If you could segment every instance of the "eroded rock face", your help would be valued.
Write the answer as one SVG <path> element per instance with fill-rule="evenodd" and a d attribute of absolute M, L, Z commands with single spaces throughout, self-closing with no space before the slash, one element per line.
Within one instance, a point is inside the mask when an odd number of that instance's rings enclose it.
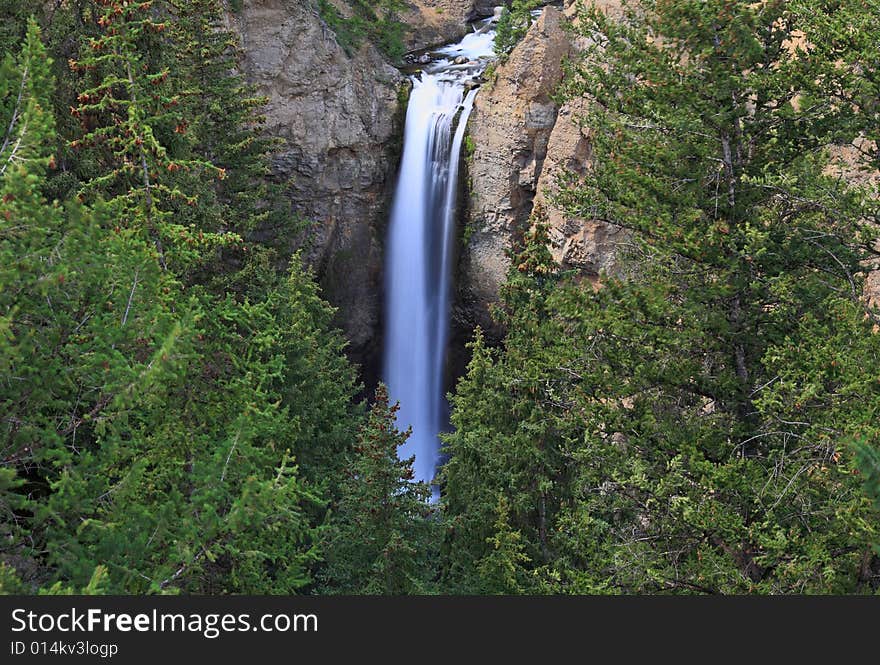
<path fill-rule="evenodd" d="M 469 163 L 471 184 L 467 244 L 462 253 L 454 322 L 462 333 L 479 324 L 495 339 L 502 333 L 491 320 L 490 308 L 498 300 L 500 287 L 506 279 L 509 266 L 508 252 L 528 225 L 533 206 L 540 205 L 548 223 L 553 257 L 564 267 L 578 270 L 585 278 L 596 283 L 603 272 L 614 272 L 616 249 L 624 239 L 620 229 L 597 221 L 578 219 L 566 214 L 553 200 L 561 177 L 588 178 L 591 156 L 589 130 L 582 125 L 588 102 L 583 99 L 572 100 L 558 108 L 551 98 L 563 77 L 562 61 L 586 46 L 565 27 L 566 22 L 576 20 L 577 0 L 566 0 L 561 10 L 548 6 L 492 80 L 480 92 L 468 132 L 475 148 Z M 598 0 L 597 5 L 612 16 L 621 12 L 620 0 Z"/>
<path fill-rule="evenodd" d="M 503 65 L 499 66 L 494 77 L 479 93 L 469 127 L 473 150 L 468 160 L 470 183 L 468 225 L 469 240 L 461 255 L 457 302 L 453 315 L 456 328 L 469 330 L 478 324 L 491 334 L 498 332 L 489 314 L 490 305 L 497 301 L 499 289 L 505 280 L 509 263 L 508 252 L 515 238 L 527 225 L 547 155 L 552 133 L 557 123 L 558 108 L 551 98 L 563 75 L 563 61 L 571 52 L 572 47 L 563 26 L 564 16 L 556 7 L 547 7 Z M 563 161 L 565 157 L 561 155 L 553 159 Z"/>
<path fill-rule="evenodd" d="M 865 168 L 863 157 L 865 150 L 870 151 L 873 146 L 864 139 L 858 139 L 851 145 L 844 146 L 836 145 L 831 147 L 829 153 L 831 158 L 826 173 L 831 176 L 841 178 L 853 185 L 865 188 L 868 192 L 880 192 L 880 171 Z M 865 262 L 866 273 L 864 285 L 864 298 L 867 305 L 880 310 L 880 258 Z M 875 245 L 874 250 L 880 254 L 880 240 Z M 880 332 L 880 325 L 874 325 L 874 333 Z"/>
<path fill-rule="evenodd" d="M 393 187 L 402 117 L 400 94 L 406 79 L 368 44 L 352 57 L 347 56 L 310 4 L 301 0 L 253 0 L 231 19 L 241 36 L 246 74 L 270 100 L 265 110 L 268 132 L 284 140 L 274 164 L 276 176 L 286 183 L 294 211 L 315 223 L 307 238 L 291 239 L 291 248 L 305 247 L 307 261 L 316 268 L 326 298 L 339 309 L 338 321 L 350 341 L 353 359 L 360 362 L 374 362 L 380 333 L 382 254 L 386 210 Z"/>
<path fill-rule="evenodd" d="M 269 100 L 266 110 L 269 132 L 284 141 L 274 163 L 276 176 L 286 184 L 294 211 L 315 223 L 306 238 L 290 238 L 290 249 L 304 248 L 307 261 L 315 267 L 328 300 L 339 308 L 338 322 L 349 340 L 352 359 L 365 365 L 367 383 L 377 374 L 381 351 L 382 262 L 388 207 L 393 194 L 404 113 L 401 91 L 406 87 L 405 77 L 368 44 L 349 58 L 309 2 L 298 0 L 252 0 L 230 20 L 241 36 L 245 72 Z M 613 239 L 605 229 L 565 218 L 541 191 L 551 191 L 557 173 L 567 170 L 583 174 L 589 159 L 589 138 L 575 121 L 579 108 L 558 109 L 550 97 L 563 76 L 562 62 L 572 51 L 561 11 L 549 6 L 478 98 L 470 130 L 475 149 L 470 159 L 470 241 L 462 256 L 454 327 L 468 336 L 477 323 L 493 333 L 489 309 L 507 275 L 509 247 L 527 224 L 536 197 L 549 210 L 555 257 L 564 264 L 592 273 L 606 268 Z M 459 38 L 468 29 L 465 19 L 493 13 L 497 1 L 451 0 L 410 0 L 411 13 L 403 17 L 412 26 L 409 48 L 421 48 Z"/>
<path fill-rule="evenodd" d="M 408 0 L 409 9 L 400 17 L 408 26 L 408 32 L 405 38 L 405 43 L 408 51 L 416 51 L 457 41 L 463 37 L 471 30 L 467 23 L 493 16 L 499 7 L 510 4 L 510 0 L 445 0 Z M 558 3 L 558 0 L 544 0 L 542 4 Z"/>
<path fill-rule="evenodd" d="M 615 265 L 616 247 L 622 240 L 623 234 L 619 228 L 602 222 L 573 218 L 553 202 L 559 187 L 573 180 L 587 176 L 591 162 L 591 150 L 590 131 L 581 123 L 586 114 L 588 102 L 583 99 L 575 99 L 564 104 L 560 109 L 548 143 L 547 156 L 538 182 L 535 204 L 541 206 L 549 226 L 550 248 L 554 258 L 562 267 L 579 270 L 587 279 L 596 282 L 600 274 L 613 272 Z"/>
<path fill-rule="evenodd" d="M 456 41 L 462 38 L 469 30 L 467 22 L 472 15 L 474 4 L 473 0 L 409 0 L 409 10 L 400 17 L 409 27 L 404 41 L 408 51 L 415 51 Z"/>
<path fill-rule="evenodd" d="M 461 255 L 454 323 L 459 346 L 467 338 L 474 325 L 481 325 L 497 341 L 502 333 L 492 321 L 488 311 L 498 298 L 509 268 L 508 252 L 528 225 L 531 210 L 539 204 L 549 226 L 551 252 L 556 261 L 597 285 L 601 274 L 616 272 L 619 248 L 626 243 L 626 233 L 615 226 L 566 214 L 553 200 L 563 178 L 588 179 L 592 159 L 590 130 L 582 123 L 588 112 L 588 99 L 574 99 L 557 108 L 549 97 L 562 78 L 561 59 L 586 47 L 584 37 L 573 38 L 562 28 L 563 18 L 576 22 L 576 0 L 566 0 L 562 13 L 549 7 L 493 78 L 480 92 L 468 132 L 474 149 L 469 161 L 470 186 L 467 243 Z M 835 152 L 834 168 L 853 183 L 877 186 L 880 175 L 854 170 L 854 156 L 839 147 Z M 880 308 L 880 268 L 870 265 L 866 277 L 865 300 Z M 620 0 L 597 0 L 597 4 L 608 16 L 619 16 L 624 10 Z"/>
<path fill-rule="evenodd" d="M 880 309 L 880 270 L 874 270 L 867 275 L 865 286 L 865 291 L 867 300 L 870 305 L 879 309 Z"/>
<path fill-rule="evenodd" d="M 578 270 L 581 275 L 597 286 L 600 274 L 615 272 L 619 245 L 625 240 L 625 233 L 618 227 L 597 221 L 574 218 L 554 203 L 554 196 L 564 184 L 588 177 L 592 158 L 590 129 L 584 125 L 589 109 L 589 101 L 584 98 L 576 98 L 566 102 L 560 109 L 548 145 L 547 155 L 538 184 L 535 203 L 541 205 L 549 225 L 550 247 L 553 257 L 563 268 Z M 597 0 L 596 5 L 610 16 L 619 16 L 623 10 L 619 0 Z M 577 3 L 568 1 L 564 9 L 565 17 L 574 24 L 577 20 Z M 574 36 L 573 50 L 579 51 L 587 47 L 586 38 Z"/>

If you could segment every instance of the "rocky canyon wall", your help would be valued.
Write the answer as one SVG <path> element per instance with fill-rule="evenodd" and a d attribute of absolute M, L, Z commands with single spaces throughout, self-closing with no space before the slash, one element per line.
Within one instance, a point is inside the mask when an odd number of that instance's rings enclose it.
<path fill-rule="evenodd" d="M 584 100 L 574 100 L 559 107 L 552 97 L 564 75 L 563 61 L 579 50 L 565 24 L 573 17 L 576 2 L 568 0 L 563 8 L 546 7 L 520 43 L 480 91 L 469 128 L 472 153 L 468 162 L 470 184 L 466 242 L 461 255 L 457 297 L 454 313 L 455 328 L 465 333 L 480 324 L 492 339 L 502 334 L 490 317 L 491 304 L 496 303 L 510 264 L 508 253 L 528 225 L 532 208 L 539 203 L 548 217 L 553 257 L 564 267 L 576 269 L 593 281 L 601 272 L 614 270 L 615 245 L 621 241 L 619 229 L 605 224 L 572 218 L 552 202 L 558 178 L 567 173 L 582 177 L 588 173 L 591 156 L 589 130 L 580 124 L 586 109 Z M 604 2 L 607 11 L 619 10 L 619 2 Z"/>
<path fill-rule="evenodd" d="M 367 43 L 349 58 L 310 2 L 299 0 L 252 0 L 231 18 L 243 45 L 245 72 L 269 100 L 265 112 L 268 132 L 283 141 L 274 161 L 274 176 L 286 185 L 293 212 L 314 223 L 306 238 L 289 238 L 291 251 L 303 246 L 306 259 L 316 270 L 326 298 L 339 309 L 338 322 L 350 342 L 351 357 L 358 363 L 374 364 L 380 327 L 384 218 L 393 184 L 399 148 L 401 95 L 406 78 Z"/>
<path fill-rule="evenodd" d="M 526 36 L 478 93 L 468 132 L 472 149 L 468 158 L 469 192 L 466 236 L 468 240 L 461 256 L 456 307 L 453 315 L 456 329 L 469 330 L 478 324 L 491 333 L 494 329 L 488 308 L 497 298 L 499 289 L 506 277 L 509 260 L 507 254 L 517 232 L 522 230 L 530 214 L 558 110 L 551 97 L 563 75 L 563 61 L 571 52 L 571 44 L 563 28 L 563 14 L 557 9 L 549 6 L 531 27 Z"/>
<path fill-rule="evenodd" d="M 511 0 L 408 0 L 406 9 L 401 16 L 401 20 L 407 25 L 407 32 L 404 43 L 409 51 L 417 51 L 459 40 L 471 30 L 469 23 L 479 19 L 493 16 L 497 7 L 511 4 Z M 559 0 L 542 0 L 541 4 L 559 3 Z"/>
<path fill-rule="evenodd" d="M 307 262 L 315 268 L 326 298 L 338 309 L 337 321 L 350 343 L 350 356 L 363 366 L 369 382 L 378 373 L 381 349 L 383 249 L 388 209 L 396 176 L 407 86 L 406 77 L 367 43 L 350 56 L 338 44 L 333 33 L 310 0 L 250 0 L 230 16 L 230 25 L 240 35 L 245 74 L 269 100 L 265 111 L 268 132 L 282 141 L 273 163 L 275 179 L 284 184 L 294 213 L 313 223 L 305 237 L 289 238 L 289 250 L 304 249 Z M 497 97 L 484 94 L 482 127 L 486 137 L 479 157 L 486 180 L 485 211 L 498 211 L 496 227 L 503 233 L 476 247 L 477 267 L 489 266 L 487 282 L 471 279 L 475 311 L 485 311 L 504 276 L 504 244 L 512 225 L 500 217 L 510 213 L 517 223 L 525 219 L 556 114 L 548 97 L 561 75 L 561 60 L 568 48 L 555 9 L 537 38 L 531 37 L 511 60 L 510 72 Z M 402 18 L 408 25 L 406 47 L 414 51 L 458 39 L 470 29 L 466 21 L 493 13 L 497 0 L 410 0 Z M 507 206 L 492 189 L 500 176 L 496 172 L 514 151 L 521 164 L 515 177 L 524 179 L 525 194 Z M 525 101 L 516 108 L 527 128 L 514 147 L 497 145 L 506 134 L 519 135 L 519 128 L 511 124 L 505 104 L 515 96 Z M 515 93 L 503 94 L 506 85 L 519 87 Z"/>
<path fill-rule="evenodd" d="M 467 22 L 474 9 L 474 0 L 409 0 L 407 9 L 401 17 L 408 27 L 404 42 L 408 51 L 415 51 L 455 41 L 463 37 L 469 29 Z"/>
<path fill-rule="evenodd" d="M 311 1 L 305 0 L 251 0 L 229 18 L 240 36 L 245 72 L 267 98 L 267 130 L 282 141 L 274 162 L 274 175 L 286 188 L 293 212 L 313 223 L 306 237 L 289 238 L 289 250 L 304 249 L 306 260 L 315 268 L 326 298 L 338 309 L 337 321 L 350 342 L 350 356 L 363 366 L 368 383 L 378 375 L 381 350 L 384 243 L 388 208 L 395 184 L 407 85 L 406 77 L 367 43 L 349 56 L 340 46 Z M 567 218 L 549 199 L 557 175 L 565 170 L 585 174 L 589 160 L 589 135 L 576 121 L 581 109 L 569 104 L 560 109 L 551 98 L 563 75 L 563 60 L 575 51 L 565 26 L 564 11 L 549 6 L 479 94 L 469 130 L 473 149 L 468 159 L 467 226 L 470 239 L 461 254 L 453 327 L 467 338 L 476 324 L 493 331 L 489 310 L 508 271 L 507 252 L 526 224 L 535 201 L 541 201 L 549 215 L 554 254 L 561 263 L 593 275 L 612 266 L 614 237 L 613 231 Z M 409 26 L 406 46 L 415 51 L 459 38 L 469 29 L 466 20 L 491 15 L 498 0 L 410 0 L 403 18 Z M 565 12 L 572 12 L 573 1 L 569 0 Z"/>
<path fill-rule="evenodd" d="M 460 259 L 457 295 L 453 316 L 458 335 L 457 344 L 460 349 L 475 325 L 480 325 L 494 341 L 503 333 L 491 319 L 490 308 L 497 302 L 510 265 L 509 252 L 529 224 L 530 212 L 540 204 L 548 222 L 551 254 L 561 266 L 574 270 L 596 284 L 600 274 L 615 272 L 618 249 L 626 240 L 620 228 L 599 222 L 571 217 L 553 203 L 560 176 L 589 177 L 591 154 L 590 129 L 582 124 L 590 103 L 585 99 L 575 99 L 558 106 L 551 97 L 564 76 L 562 61 L 583 47 L 565 26 L 576 19 L 576 0 L 565 0 L 563 8 L 547 7 L 509 57 L 480 90 L 468 130 L 472 150 L 468 163 L 470 183 L 467 199 L 465 242 Z M 868 272 L 865 287 L 866 300 L 880 304 L 880 270 Z M 622 12 L 621 0 L 598 0 L 597 4 L 612 16 Z M 844 167 L 844 177 L 856 183 L 862 182 L 866 176 Z M 844 165 L 853 161 L 840 154 Z M 877 174 L 871 174 L 872 183 L 876 185 Z"/>
<path fill-rule="evenodd" d="M 307 237 L 289 238 L 290 250 L 305 248 L 307 261 L 315 268 L 327 299 L 339 309 L 337 321 L 350 342 L 350 356 L 363 366 L 368 385 L 378 377 L 381 355 L 384 242 L 388 209 L 396 179 L 407 85 L 406 77 L 368 44 L 348 56 L 309 0 L 249 0 L 229 21 L 241 36 L 246 74 L 270 100 L 265 112 L 270 133 L 283 141 L 274 163 L 275 177 L 286 185 L 293 212 L 314 222 Z M 594 281 L 602 271 L 614 271 L 616 247 L 624 240 L 614 227 L 569 217 L 552 202 L 559 175 L 590 176 L 590 130 L 581 124 L 587 102 L 577 99 L 559 107 L 552 97 L 563 76 L 563 61 L 579 50 L 565 24 L 574 17 L 575 0 L 566 0 L 562 8 L 547 6 L 525 36 L 479 91 L 468 131 L 463 245 L 460 252 L 453 317 L 453 346 L 460 348 L 478 324 L 494 339 L 501 336 L 489 313 L 510 268 L 508 253 L 527 226 L 533 206 L 540 204 L 550 225 L 551 252 L 558 262 Z M 498 0 L 410 0 L 403 18 L 409 26 L 406 47 L 415 51 L 460 38 L 469 28 L 466 20 L 491 15 Z M 880 300 L 880 272 L 869 277 L 868 295 Z M 610 13 L 620 10 L 619 0 L 601 2 Z"/>
<path fill-rule="evenodd" d="M 275 178 L 284 184 L 291 203 L 291 212 L 313 222 L 306 237 L 288 238 L 290 251 L 304 248 L 306 261 L 315 268 L 326 298 L 338 309 L 337 321 L 350 343 L 350 356 L 363 366 L 368 378 L 377 374 L 381 350 L 381 325 L 383 250 L 387 214 L 397 171 L 407 86 L 406 77 L 366 42 L 355 54 L 346 54 L 310 0 L 249 0 L 229 16 L 229 26 L 239 34 L 243 53 L 242 67 L 248 77 L 269 100 L 265 112 L 268 133 L 282 140 L 273 164 Z M 402 19 L 408 24 L 407 48 L 417 50 L 459 38 L 469 29 L 466 21 L 477 13 L 491 13 L 491 7 L 476 7 L 474 0 L 411 0 Z"/>

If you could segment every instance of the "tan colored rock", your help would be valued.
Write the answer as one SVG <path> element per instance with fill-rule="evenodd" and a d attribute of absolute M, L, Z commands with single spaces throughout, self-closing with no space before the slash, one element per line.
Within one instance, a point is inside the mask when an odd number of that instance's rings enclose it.
<path fill-rule="evenodd" d="M 880 309 L 880 270 L 875 270 L 868 274 L 865 284 L 865 291 L 869 305 L 874 307 Z"/>
<path fill-rule="evenodd" d="M 858 186 L 864 187 L 871 192 L 880 192 L 880 172 L 866 165 L 863 155 L 867 152 L 873 152 L 875 145 L 862 138 L 849 145 L 835 145 L 830 150 L 830 164 L 826 170 L 827 174 L 844 179 L 849 183 Z M 865 297 L 868 305 L 880 309 L 880 261 L 873 260 L 866 263 L 868 271 L 864 285 Z M 880 253 L 880 242 L 874 249 Z"/>
<path fill-rule="evenodd" d="M 560 110 L 548 143 L 547 154 L 537 188 L 535 203 L 541 205 L 549 225 L 550 247 L 554 259 L 562 266 L 579 270 L 588 277 L 595 278 L 604 272 L 614 272 L 617 246 L 623 239 L 624 235 L 618 227 L 596 221 L 574 218 L 566 214 L 555 201 L 555 195 L 563 184 L 588 176 L 591 163 L 590 131 L 581 125 L 589 103 L 583 99 L 575 99 L 565 104 Z"/>
<path fill-rule="evenodd" d="M 456 327 L 467 329 L 479 324 L 490 332 L 495 329 L 488 311 L 506 277 L 509 261 L 507 254 L 515 237 L 527 224 L 548 150 L 548 144 L 556 122 L 557 108 L 551 97 L 563 76 L 563 61 L 571 52 L 571 45 L 563 26 L 564 16 L 553 6 L 546 8 L 508 58 L 478 95 L 468 131 L 474 148 L 469 160 L 470 208 L 468 215 L 469 241 L 462 254 L 457 303 L 454 313 Z"/>
<path fill-rule="evenodd" d="M 409 27 L 405 40 L 407 51 L 415 51 L 456 41 L 466 35 L 468 30 L 467 20 L 471 17 L 474 6 L 473 0 L 409 0 L 409 9 L 400 17 Z"/>
<path fill-rule="evenodd" d="M 404 41 L 408 51 L 416 51 L 457 41 L 466 35 L 470 28 L 467 22 L 492 16 L 496 8 L 505 4 L 504 0 L 408 0 L 408 10 L 401 15 L 401 20 L 410 27 Z M 545 5 L 555 0 L 544 0 Z"/>
<path fill-rule="evenodd" d="M 495 329 L 488 312 L 506 278 L 509 265 L 507 253 L 526 224 L 532 207 L 540 205 L 549 224 L 551 254 L 563 267 L 575 269 L 597 285 L 600 273 L 614 273 L 620 246 L 626 242 L 626 233 L 617 227 L 592 220 L 574 218 L 564 212 L 553 200 L 562 179 L 588 179 L 591 165 L 590 130 L 581 124 L 590 103 L 584 99 L 572 100 L 557 110 L 549 96 L 561 78 L 560 61 L 568 54 L 585 48 L 584 38 L 575 38 L 572 44 L 560 29 L 559 13 L 550 7 L 479 95 L 469 130 L 475 149 L 469 164 L 471 183 L 471 208 L 469 212 L 469 242 L 461 257 L 458 300 L 454 316 L 459 332 L 478 324 L 497 337 L 501 331 Z M 834 147 L 829 171 L 853 183 L 874 188 L 880 186 L 880 173 L 858 169 L 858 151 L 855 146 Z M 865 298 L 871 305 L 880 308 L 880 268 L 871 264 L 865 283 Z M 611 17 L 622 14 L 621 0 L 597 0 L 597 4 Z M 575 0 L 566 0 L 562 14 L 570 21 L 576 21 Z"/>
<path fill-rule="evenodd" d="M 370 353 L 378 333 L 381 290 L 382 248 L 387 203 L 393 186 L 401 118 L 399 92 L 405 79 L 368 44 L 352 57 L 348 57 L 310 4 L 297 0 L 253 0 L 230 20 L 241 36 L 246 74 L 269 99 L 265 112 L 268 132 L 284 141 L 274 163 L 275 175 L 285 183 L 295 212 L 315 223 L 307 238 L 290 239 L 291 248 L 307 247 L 306 259 L 316 267 L 326 297 L 339 308 L 339 322 L 351 343 L 355 359 Z"/>

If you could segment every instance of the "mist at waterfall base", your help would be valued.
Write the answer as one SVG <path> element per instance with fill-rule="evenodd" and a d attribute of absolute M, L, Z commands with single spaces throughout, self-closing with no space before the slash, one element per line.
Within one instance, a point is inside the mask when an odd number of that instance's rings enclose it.
<path fill-rule="evenodd" d="M 397 427 L 402 431 L 411 426 L 411 436 L 398 452 L 402 460 L 414 456 L 414 480 L 432 482 L 440 459 L 439 433 L 448 426 L 448 409 L 444 393 L 445 357 L 448 343 L 450 299 L 460 157 L 466 126 L 477 90 L 470 85 L 493 58 L 494 30 L 487 22 L 456 44 L 440 49 L 433 54 L 436 58 L 414 77 L 406 116 L 403 153 L 389 225 L 386 266 L 386 311 L 384 377 L 392 403 L 398 401 Z M 433 500 L 439 499 L 439 489 L 433 488 Z"/>

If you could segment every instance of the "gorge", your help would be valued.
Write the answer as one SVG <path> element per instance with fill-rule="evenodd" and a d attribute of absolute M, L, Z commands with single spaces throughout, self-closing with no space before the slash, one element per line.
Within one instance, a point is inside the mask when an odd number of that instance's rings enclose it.
<path fill-rule="evenodd" d="M 301 4 L 278 0 L 249 2 L 229 20 L 241 36 L 247 75 L 268 98 L 267 131 L 283 143 L 274 160 L 275 177 L 284 184 L 294 212 L 315 222 L 305 237 L 289 239 L 291 249 L 304 248 L 306 261 L 315 268 L 325 296 L 338 310 L 336 321 L 349 341 L 348 356 L 360 366 L 367 396 L 381 378 L 389 383 L 393 397 L 401 400 L 401 423 L 419 420 L 406 450 L 424 447 L 421 430 L 439 431 L 445 419 L 442 396 L 467 363 L 466 344 L 478 324 L 496 340 L 501 333 L 489 314 L 508 269 L 507 254 L 524 225 L 540 188 L 553 183 L 549 175 L 539 184 L 543 162 L 582 171 L 586 164 L 586 136 L 574 122 L 557 122 L 557 107 L 549 97 L 562 78 L 562 61 L 573 49 L 564 28 L 563 2 L 532 12 L 534 22 L 522 41 L 480 88 L 475 84 L 493 56 L 491 25 L 500 12 L 493 4 L 454 0 L 414 2 L 414 13 L 403 15 L 410 28 L 406 46 L 430 62 L 409 65 L 424 71 L 408 75 L 390 66 L 369 43 L 350 55 L 341 48 L 319 16 Z M 583 226 L 545 202 L 566 252 Z M 605 267 L 613 249 L 609 243 L 596 245 L 589 235 L 586 272 Z M 408 210 L 435 230 L 433 236 L 406 236 L 399 219 Z M 413 308 L 397 304 L 402 293 L 423 293 L 427 283 L 436 284 L 439 291 Z M 409 414 L 414 384 L 424 392 L 417 414 Z M 397 366 L 383 359 L 392 348 L 402 349 Z M 394 277 L 388 267 L 406 259 L 411 264 Z M 470 154 L 465 161 L 457 157 L 466 132 Z M 429 260 L 422 254 L 429 246 L 440 254 Z M 453 210 L 463 186 L 467 191 L 460 206 Z M 416 476 L 430 478 L 428 462 Z M 453 284 L 438 282 L 456 274 Z M 439 168 L 434 179 L 425 169 Z M 444 48 L 435 42 L 456 40 Z M 432 362 L 414 360 L 431 354 Z"/>
<path fill-rule="evenodd" d="M 268 99 L 266 131 L 282 143 L 274 159 L 274 176 L 285 188 L 294 213 L 314 222 L 305 236 L 289 239 L 290 250 L 302 248 L 307 263 L 314 267 L 326 297 L 338 310 L 336 321 L 349 341 L 348 356 L 361 367 L 367 396 L 383 374 L 384 324 L 390 314 L 383 309 L 388 228 L 401 158 L 410 82 L 367 42 L 351 55 L 338 45 L 329 27 L 304 4 L 285 0 L 256 0 L 229 17 L 230 24 L 242 38 L 244 71 Z M 489 313 L 508 268 L 506 253 L 525 224 L 533 201 L 543 187 L 553 185 L 550 171 L 539 184 L 545 161 L 556 170 L 584 171 L 588 139 L 567 108 L 559 115 L 550 94 L 562 79 L 562 60 L 572 52 L 571 39 L 564 29 L 565 15 L 572 15 L 575 2 L 569 1 L 534 12 L 534 23 L 504 63 L 497 66 L 474 99 L 475 109 L 466 129 L 471 154 L 463 165 L 468 192 L 456 218 L 459 236 L 467 228 L 467 242 L 458 243 L 452 269 L 458 276 L 450 294 L 452 374 L 460 374 L 467 360 L 465 346 L 477 324 L 497 340 L 501 334 Z M 493 15 L 497 3 L 466 0 L 419 0 L 403 18 L 408 24 L 406 47 L 417 53 L 441 52 L 439 43 L 475 39 L 467 20 L 485 21 Z M 552 215 L 560 256 L 581 258 L 577 267 L 595 275 L 610 262 L 614 243 L 589 231 L 580 237 L 584 225 L 545 203 Z M 492 53 L 484 33 L 479 49 Z M 462 79 L 478 73 L 462 71 Z"/>

